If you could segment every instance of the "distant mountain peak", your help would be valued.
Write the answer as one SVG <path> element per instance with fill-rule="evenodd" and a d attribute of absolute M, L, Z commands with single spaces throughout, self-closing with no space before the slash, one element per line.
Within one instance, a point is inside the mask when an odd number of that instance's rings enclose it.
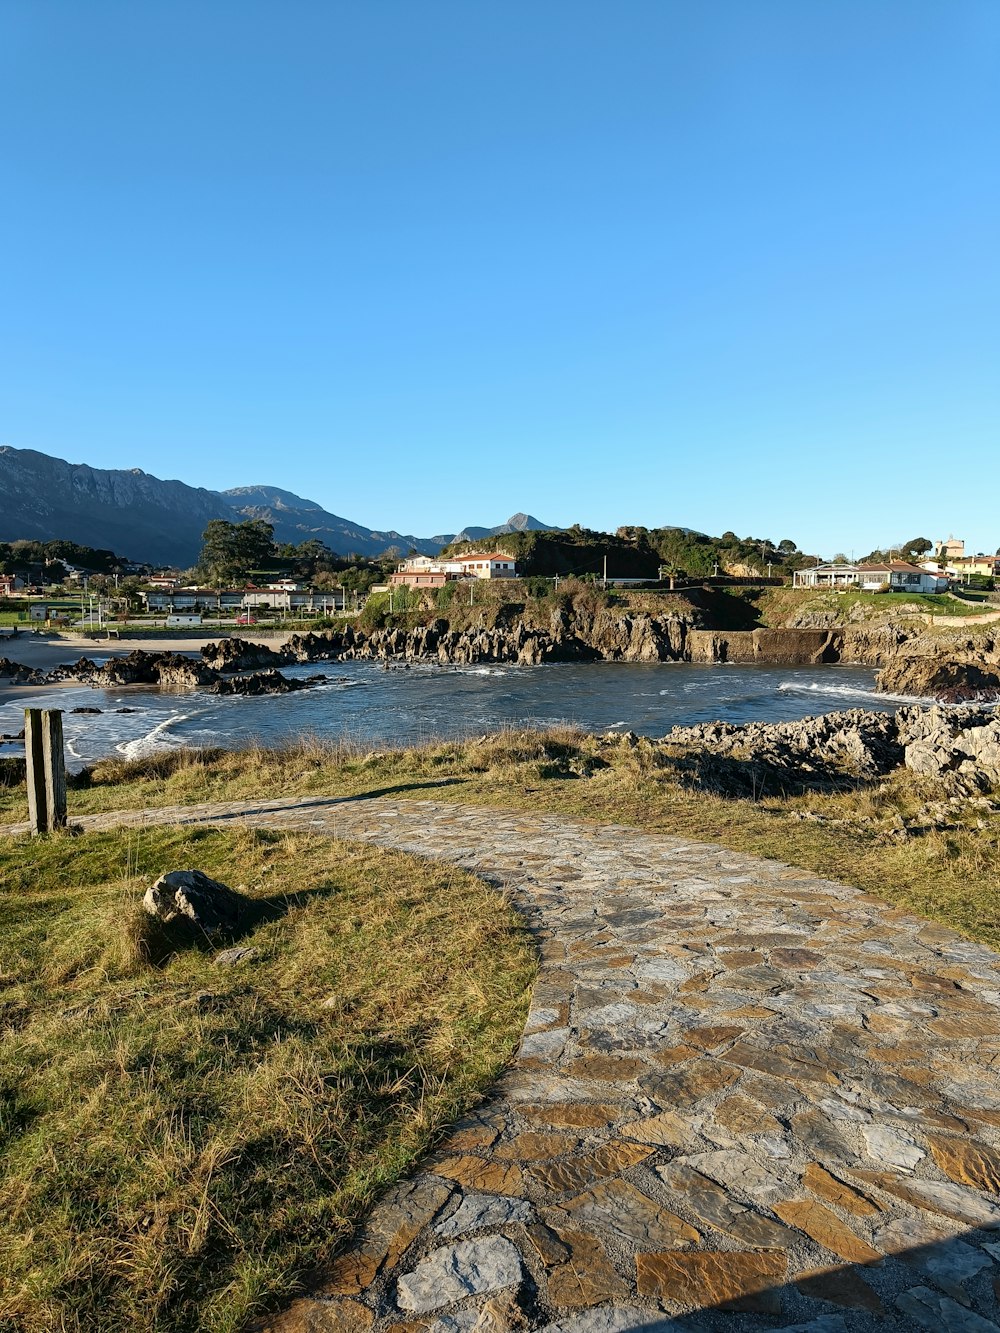
<path fill-rule="evenodd" d="M 527 513 L 519 512 L 510 517 L 503 526 L 510 530 L 519 531 L 544 530 L 551 530 L 552 526 L 544 523 Z"/>
<path fill-rule="evenodd" d="M 520 512 L 513 515 L 503 524 L 489 528 L 470 525 L 457 534 L 452 540 L 456 542 L 479 542 L 491 537 L 509 534 L 514 532 L 555 530 L 552 525 L 544 523 L 527 513 Z"/>
<path fill-rule="evenodd" d="M 263 507 L 278 507 L 295 510 L 310 510 L 324 512 L 322 506 L 315 502 L 273 485 L 259 485 L 235 487 L 218 493 L 225 502 L 238 509 L 248 506 Z"/>

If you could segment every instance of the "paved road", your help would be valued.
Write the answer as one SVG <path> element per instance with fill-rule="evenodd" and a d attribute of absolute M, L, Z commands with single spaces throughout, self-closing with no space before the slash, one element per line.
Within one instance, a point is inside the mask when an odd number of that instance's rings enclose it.
<path fill-rule="evenodd" d="M 996 1284 L 1000 1271 L 1000 956 L 945 929 L 793 868 L 670 837 L 489 809 L 413 800 L 319 799 L 170 808 L 87 818 L 90 828 L 123 824 L 234 821 L 366 841 L 453 863 L 511 891 L 536 932 L 543 961 L 519 1055 L 487 1104 L 460 1126 L 418 1175 L 392 1192 L 317 1291 L 267 1327 L 327 1333 L 477 1333 L 804 1329 L 819 1333 L 925 1329 L 955 1333 L 998 1333 Z"/>

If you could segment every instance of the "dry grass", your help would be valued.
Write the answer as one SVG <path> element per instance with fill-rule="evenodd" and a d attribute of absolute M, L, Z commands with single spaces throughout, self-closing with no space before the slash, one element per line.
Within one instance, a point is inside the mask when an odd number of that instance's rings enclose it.
<path fill-rule="evenodd" d="M 523 1025 L 535 954 L 508 903 L 475 878 L 404 856 L 297 836 L 240 831 L 143 829 L 71 838 L 0 840 L 0 1153 L 0 1310 L 17 1333 L 139 1333 L 143 1330 L 233 1330 L 289 1294 L 307 1269 L 328 1257 L 372 1198 L 424 1152 L 437 1133 L 476 1100 L 508 1058 Z M 223 969 L 198 947 L 180 949 L 158 967 L 150 964 L 150 934 L 137 903 L 147 883 L 164 869 L 188 865 L 240 885 L 260 910 L 244 941 L 260 950 L 256 961 Z"/>
<path fill-rule="evenodd" d="M 902 771 L 874 787 L 845 777 L 840 791 L 781 794 L 763 780 L 738 800 L 699 788 L 689 760 L 649 741 L 607 741 L 566 728 L 546 732 L 511 731 L 468 742 L 441 742 L 411 749 L 367 752 L 357 746 L 306 739 L 284 751 L 178 751 L 133 762 L 105 760 L 70 797 L 73 812 L 280 796 L 376 793 L 545 811 L 688 836 L 791 863 L 853 885 L 1000 948 L 1000 816 L 970 803 L 941 807 L 929 817 L 942 792 Z M 23 806 L 23 788 L 0 793 L 13 817 Z"/>

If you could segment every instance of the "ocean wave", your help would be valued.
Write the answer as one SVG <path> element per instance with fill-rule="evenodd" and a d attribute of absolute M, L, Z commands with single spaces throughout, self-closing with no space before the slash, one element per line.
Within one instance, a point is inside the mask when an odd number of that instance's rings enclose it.
<path fill-rule="evenodd" d="M 867 689 L 857 686 L 822 684 L 817 682 L 803 683 L 788 681 L 778 685 L 778 693 L 807 693 L 848 698 L 859 698 L 878 701 L 921 704 L 931 702 L 922 697 L 879 692 L 872 688 Z"/>
<path fill-rule="evenodd" d="M 196 710 L 191 712 L 172 714 L 158 723 L 145 735 L 131 740 L 119 743 L 114 748 L 127 759 L 139 758 L 163 749 L 181 746 L 184 742 L 169 735 L 174 728 L 195 717 L 205 710 Z"/>

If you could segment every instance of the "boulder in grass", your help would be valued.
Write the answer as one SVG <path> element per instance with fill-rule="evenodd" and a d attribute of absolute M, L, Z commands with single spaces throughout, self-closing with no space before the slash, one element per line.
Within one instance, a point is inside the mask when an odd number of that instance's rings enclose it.
<path fill-rule="evenodd" d="M 232 934 L 239 928 L 249 905 L 242 895 L 198 870 L 176 870 L 162 875 L 147 891 L 143 900 L 145 911 L 165 925 L 187 927 L 213 940 Z"/>
<path fill-rule="evenodd" d="M 253 947 L 237 946 L 224 950 L 216 955 L 213 961 L 218 966 L 231 966 L 242 963 L 248 963 L 256 960 L 259 956 L 259 950 Z"/>

